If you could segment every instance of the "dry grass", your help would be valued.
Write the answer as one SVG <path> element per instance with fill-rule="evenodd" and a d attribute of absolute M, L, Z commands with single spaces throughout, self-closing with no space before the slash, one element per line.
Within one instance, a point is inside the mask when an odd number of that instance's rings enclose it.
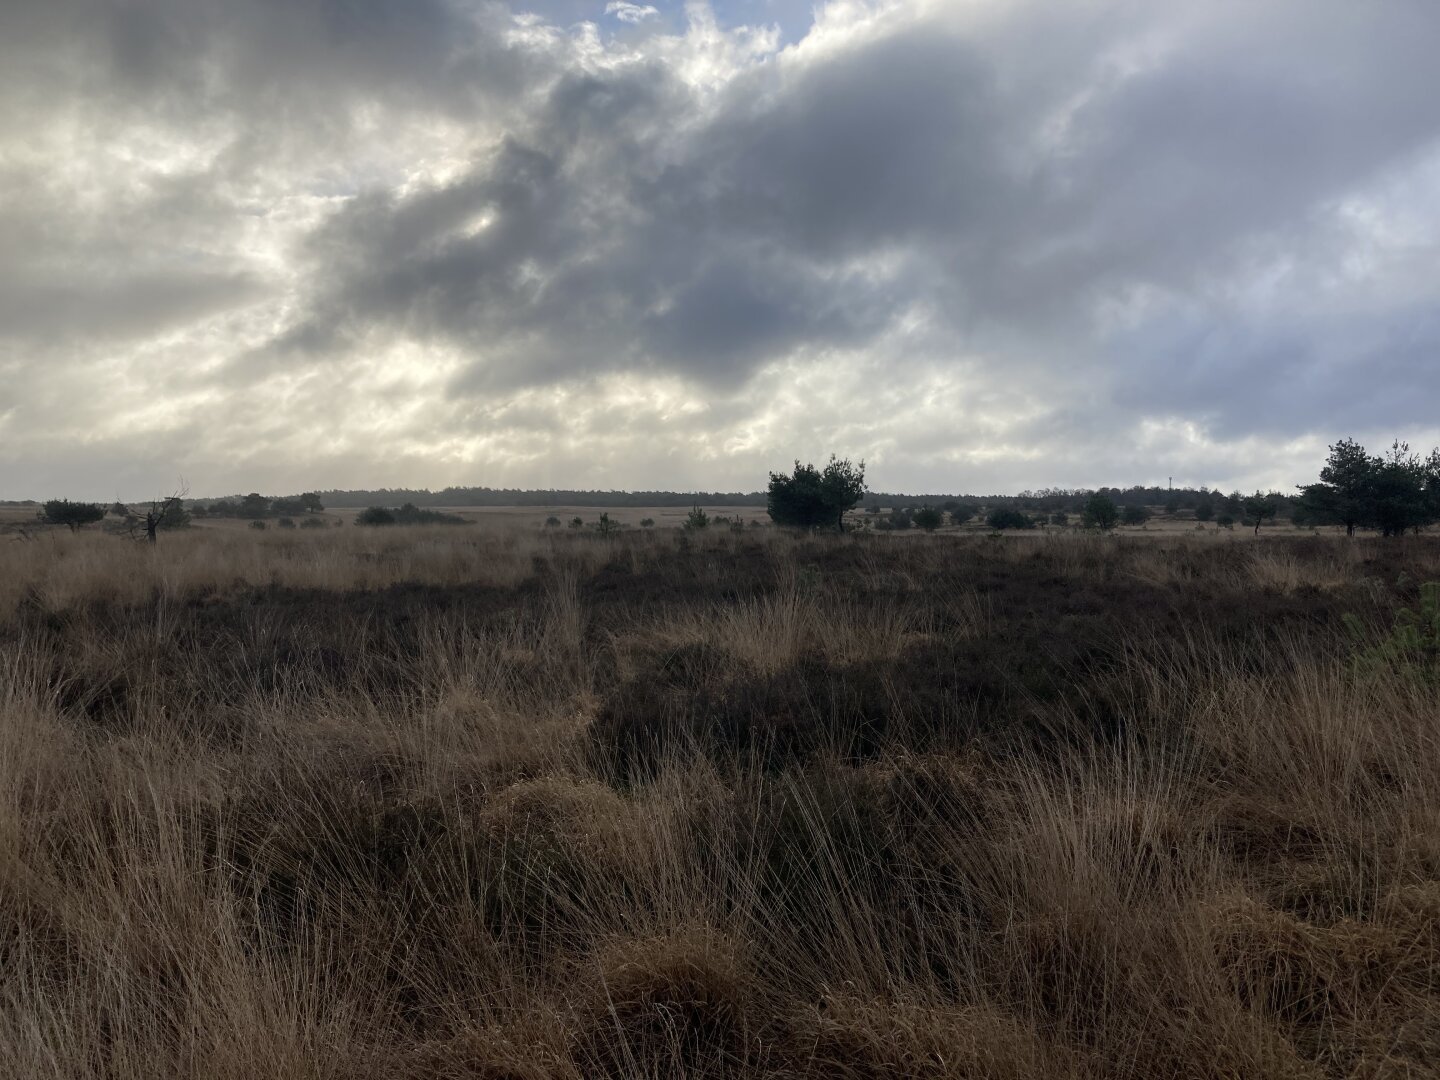
<path fill-rule="evenodd" d="M 1440 1051 L 1440 707 L 1435 682 L 1406 671 L 1353 670 L 1342 612 L 1379 631 L 1440 564 L 1429 542 L 1050 537 L 1019 538 L 632 534 L 616 539 L 475 528 L 249 534 L 198 530 L 151 548 L 84 534 L 0 545 L 0 1074 L 18 1077 L 817 1077 L 1414 1077 L 1435 1075 Z"/>

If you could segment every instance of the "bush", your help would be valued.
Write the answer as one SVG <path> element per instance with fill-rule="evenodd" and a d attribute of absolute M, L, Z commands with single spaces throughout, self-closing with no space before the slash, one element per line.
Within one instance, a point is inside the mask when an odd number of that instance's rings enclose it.
<path fill-rule="evenodd" d="M 276 521 L 277 527 L 283 529 L 293 529 L 297 527 L 294 520 L 288 517 L 282 517 Z"/>
<path fill-rule="evenodd" d="M 370 507 L 357 516 L 356 524 L 374 526 L 390 525 L 443 524 L 455 525 L 468 523 L 464 518 L 434 510 L 420 508 L 411 503 L 407 503 L 396 509 L 392 510 L 382 507 Z"/>
<path fill-rule="evenodd" d="M 1002 508 L 991 511 L 987 516 L 986 521 L 990 528 L 998 530 L 1011 529 L 1029 529 L 1034 527 L 1034 523 L 1028 516 L 1021 512 L 1013 509 Z"/>
<path fill-rule="evenodd" d="M 1149 510 L 1145 506 L 1133 505 L 1124 507 L 1120 521 L 1127 526 L 1135 526 L 1144 525 L 1151 517 Z"/>
<path fill-rule="evenodd" d="M 705 511 L 696 504 L 689 512 L 682 527 L 687 531 L 692 531 L 704 529 L 710 524 L 710 519 Z"/>
<path fill-rule="evenodd" d="M 579 530 L 584 528 L 584 519 L 577 515 L 570 520 L 568 524 L 568 527 L 573 530 Z"/>
<path fill-rule="evenodd" d="M 974 507 L 969 505 L 957 504 L 954 508 L 949 511 L 951 523 L 957 526 L 962 525 L 971 520 L 976 516 L 976 511 Z"/>
<path fill-rule="evenodd" d="M 298 527 L 306 529 L 322 529 L 326 527 L 325 521 L 321 519 L 313 517 L 308 517 L 301 520 Z"/>
<path fill-rule="evenodd" d="M 1062 511 L 1056 511 L 1050 515 L 1050 524 L 1058 526 L 1067 526 L 1069 518 L 1066 512 Z"/>
<path fill-rule="evenodd" d="M 377 506 L 364 509 L 356 518 L 356 525 L 377 526 L 392 525 L 396 523 L 396 516 L 392 511 L 386 508 Z"/>
<path fill-rule="evenodd" d="M 249 522 L 249 528 L 259 531 L 265 531 L 267 527 L 266 523 L 264 521 L 256 519 Z"/>
<path fill-rule="evenodd" d="M 544 525 L 547 528 L 557 528 L 561 526 L 561 521 L 557 516 L 551 515 L 546 518 Z"/>
<path fill-rule="evenodd" d="M 653 518 L 647 517 L 641 520 L 640 525 L 643 528 L 647 529 L 655 527 L 655 522 Z"/>
<path fill-rule="evenodd" d="M 1235 521 L 1234 517 L 1228 514 L 1222 514 L 1214 520 L 1218 527 L 1226 529 L 1233 529 Z"/>

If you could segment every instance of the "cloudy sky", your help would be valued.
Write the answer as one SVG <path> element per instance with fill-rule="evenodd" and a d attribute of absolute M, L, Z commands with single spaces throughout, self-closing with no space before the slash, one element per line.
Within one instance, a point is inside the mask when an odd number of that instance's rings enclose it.
<path fill-rule="evenodd" d="M 1440 443 L 1440 7 L 1434 0 L 1066 0 L 713 0 L 6 0 L 0 7 L 0 497 L 145 497 L 187 480 L 193 494 L 443 484 L 753 489 L 795 457 L 864 456 L 877 489 L 980 492 L 1138 482 L 1286 487 L 1313 476 L 1329 442 L 1349 433 L 1378 445 L 1396 435 Z"/>

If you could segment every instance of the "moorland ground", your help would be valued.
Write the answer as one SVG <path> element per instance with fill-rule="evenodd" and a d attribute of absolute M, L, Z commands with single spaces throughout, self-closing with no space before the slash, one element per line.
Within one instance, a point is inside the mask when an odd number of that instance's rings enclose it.
<path fill-rule="evenodd" d="M 0 1070 L 12 1077 L 1271 1077 L 1433 1076 L 1440 1054 L 1440 730 L 1433 650 L 1388 648 L 1397 617 L 1440 572 L 1440 548 L 1430 539 L 1029 536 L 797 536 L 774 531 L 596 535 L 485 526 L 251 532 L 197 527 L 150 546 L 83 532 L 0 545 Z"/>

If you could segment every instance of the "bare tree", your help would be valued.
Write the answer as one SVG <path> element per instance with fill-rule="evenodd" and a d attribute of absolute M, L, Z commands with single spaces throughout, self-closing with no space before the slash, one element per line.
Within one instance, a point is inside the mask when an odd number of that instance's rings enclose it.
<path fill-rule="evenodd" d="M 137 529 L 143 528 L 145 540 L 152 544 L 157 543 L 157 531 L 167 523 L 177 520 L 183 513 L 183 500 L 188 494 L 188 487 L 182 479 L 178 490 L 173 495 L 153 500 L 143 517 L 138 518 L 132 528 L 132 534 L 138 539 Z"/>

